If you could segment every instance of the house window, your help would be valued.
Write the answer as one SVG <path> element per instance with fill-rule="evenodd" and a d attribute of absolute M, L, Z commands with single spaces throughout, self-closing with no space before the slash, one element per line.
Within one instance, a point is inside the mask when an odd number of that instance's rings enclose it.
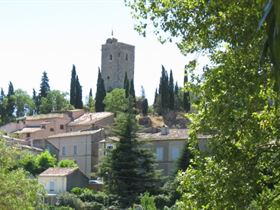
<path fill-rule="evenodd" d="M 159 161 L 163 161 L 163 147 L 157 147 L 156 150 L 156 160 Z"/>
<path fill-rule="evenodd" d="M 27 133 L 26 136 L 28 138 L 30 138 L 31 134 L 30 136 L 30 133 Z"/>
<path fill-rule="evenodd" d="M 113 145 L 112 144 L 108 144 L 107 146 L 106 144 L 106 149 L 110 150 L 113 149 Z"/>
<path fill-rule="evenodd" d="M 62 130 L 64 129 L 64 125 L 61 124 L 60 127 L 61 131 Z"/>
<path fill-rule="evenodd" d="M 172 147 L 171 152 L 171 160 L 173 161 L 177 160 L 180 155 L 180 149 L 177 147 Z"/>
<path fill-rule="evenodd" d="M 109 59 L 111 62 L 113 59 L 113 58 L 112 54 L 110 54 Z"/>
<path fill-rule="evenodd" d="M 74 152 L 73 150 L 74 155 L 77 155 L 77 145 L 74 145 Z"/>
<path fill-rule="evenodd" d="M 54 192 L 55 190 L 55 185 L 54 181 L 50 181 L 49 184 L 49 190 L 50 192 Z"/>
<path fill-rule="evenodd" d="M 66 149 L 64 145 L 62 148 L 62 155 L 65 156 L 66 154 Z"/>
<path fill-rule="evenodd" d="M 126 62 L 128 59 L 128 54 L 126 54 L 126 58 L 125 56 Z"/>
<path fill-rule="evenodd" d="M 42 130 L 43 129 L 46 129 L 46 125 L 41 125 Z"/>
<path fill-rule="evenodd" d="M 53 132 L 54 132 L 54 128 L 50 128 L 50 131 Z"/>

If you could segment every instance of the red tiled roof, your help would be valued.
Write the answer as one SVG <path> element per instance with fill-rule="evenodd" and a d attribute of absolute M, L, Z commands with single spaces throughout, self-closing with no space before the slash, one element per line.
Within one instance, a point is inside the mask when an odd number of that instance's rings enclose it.
<path fill-rule="evenodd" d="M 41 173 L 39 176 L 66 176 L 72 173 L 78 169 L 79 168 L 48 168 L 48 169 Z"/>

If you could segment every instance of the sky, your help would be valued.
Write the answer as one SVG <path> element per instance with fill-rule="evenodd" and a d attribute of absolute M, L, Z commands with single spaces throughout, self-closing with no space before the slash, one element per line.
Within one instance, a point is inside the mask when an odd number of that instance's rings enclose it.
<path fill-rule="evenodd" d="M 134 75 L 136 95 L 140 96 L 141 86 L 143 86 L 150 105 L 152 104 L 155 90 L 158 87 L 161 73 L 161 65 L 165 65 L 166 71 L 172 69 L 175 82 L 178 81 L 179 86 L 183 86 L 184 65 L 192 58 L 183 56 L 174 43 L 160 44 L 155 35 L 148 33 L 146 37 L 140 36 L 134 29 L 135 20 L 132 19 L 129 8 L 125 7 L 123 0 L 0 0 L 0 85 L 7 94 L 8 83 L 11 81 L 16 89 L 20 88 L 26 91 L 32 96 L 33 87 L 38 93 L 43 71 L 47 72 L 51 89 L 57 89 L 65 92 L 69 92 L 72 66 L 74 63 L 81 84 L 83 88 L 83 97 L 86 98 L 91 87 L 95 95 L 98 69 L 101 65 L 101 45 L 105 43 L 107 38 L 111 38 L 111 33 L 113 29 L 114 36 L 118 41 L 130 44 L 135 46 L 135 64 Z"/>

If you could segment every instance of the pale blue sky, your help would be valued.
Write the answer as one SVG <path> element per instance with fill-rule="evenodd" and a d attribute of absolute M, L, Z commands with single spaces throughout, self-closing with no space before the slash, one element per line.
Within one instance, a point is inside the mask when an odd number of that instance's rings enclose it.
<path fill-rule="evenodd" d="M 57 89 L 69 92 L 71 70 L 74 63 L 83 89 L 83 97 L 87 96 L 90 88 L 93 88 L 93 94 L 95 94 L 98 67 L 101 65 L 101 45 L 105 43 L 106 39 L 111 37 L 112 28 L 115 36 L 120 42 L 124 42 L 135 46 L 135 83 L 136 95 L 140 95 L 140 88 L 142 84 L 151 105 L 155 90 L 158 86 L 161 72 L 161 63 L 165 66 L 167 70 L 172 69 L 175 81 L 182 87 L 183 81 L 183 72 L 184 66 L 189 59 L 181 55 L 175 44 L 167 44 L 161 45 L 153 34 L 149 32 L 146 38 L 142 37 L 133 29 L 134 21 L 129 13 L 129 9 L 124 6 L 123 0 L 0 0 L 0 86 L 7 92 L 8 81 L 12 81 L 16 89 L 21 88 L 31 94 L 34 87 L 38 92 L 43 70 L 47 71 L 50 81 L 51 89 Z"/>

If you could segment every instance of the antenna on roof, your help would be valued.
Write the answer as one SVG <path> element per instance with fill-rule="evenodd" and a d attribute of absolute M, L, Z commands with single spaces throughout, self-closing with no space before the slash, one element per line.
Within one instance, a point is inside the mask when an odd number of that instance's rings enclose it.
<path fill-rule="evenodd" d="M 113 30 L 112 28 L 111 35 L 113 39 Z"/>

